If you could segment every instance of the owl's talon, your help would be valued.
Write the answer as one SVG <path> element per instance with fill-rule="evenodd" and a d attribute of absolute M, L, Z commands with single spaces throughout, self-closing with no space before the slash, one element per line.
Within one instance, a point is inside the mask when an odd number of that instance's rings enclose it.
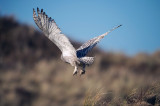
<path fill-rule="evenodd" d="M 82 70 L 80 74 L 81 75 L 85 74 L 85 70 Z"/>
<path fill-rule="evenodd" d="M 75 68 L 73 72 L 73 76 L 77 74 L 78 70 L 77 66 L 75 66 Z"/>

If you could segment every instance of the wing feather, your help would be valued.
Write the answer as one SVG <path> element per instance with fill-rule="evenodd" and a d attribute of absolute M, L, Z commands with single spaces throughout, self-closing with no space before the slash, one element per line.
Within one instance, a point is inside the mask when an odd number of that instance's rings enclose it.
<path fill-rule="evenodd" d="M 45 13 L 45 11 L 44 13 L 42 8 L 40 13 L 39 8 L 37 8 L 38 17 L 36 14 L 35 10 L 33 8 L 33 18 L 36 24 L 44 33 L 53 43 L 55 43 L 56 46 L 59 46 L 57 47 L 61 50 L 62 54 L 64 52 L 68 52 L 65 54 L 71 55 L 69 54 L 74 55 L 76 56 L 76 51 L 72 44 L 70 42 L 68 38 L 63 34 L 61 32 L 60 28 L 57 26 L 55 21 L 47 16 Z"/>
<path fill-rule="evenodd" d="M 89 51 L 93 49 L 92 48 L 96 46 L 99 41 L 103 38 L 105 37 L 103 36 L 109 35 L 107 34 L 113 31 L 113 30 L 123 25 L 118 25 L 120 26 L 115 27 L 107 32 L 90 40 L 85 43 L 76 50 L 77 56 L 79 58 L 86 56 Z"/>

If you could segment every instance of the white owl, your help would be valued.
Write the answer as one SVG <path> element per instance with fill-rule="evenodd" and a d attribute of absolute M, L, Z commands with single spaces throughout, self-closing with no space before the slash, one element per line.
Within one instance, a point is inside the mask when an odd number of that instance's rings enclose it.
<path fill-rule="evenodd" d="M 86 56 L 89 51 L 94 47 L 95 47 L 98 42 L 105 36 L 110 32 L 117 28 L 121 26 L 121 25 L 118 26 L 101 35 L 94 38 L 88 41 L 81 46 L 76 50 L 70 42 L 68 38 L 63 34 L 56 24 L 54 20 L 48 17 L 43 10 L 42 8 L 40 13 L 39 8 L 37 8 L 38 17 L 36 14 L 35 10 L 33 8 L 33 18 L 37 26 L 42 30 L 46 37 L 48 37 L 61 51 L 62 52 L 61 59 L 66 62 L 70 64 L 75 67 L 74 68 L 73 75 L 77 74 L 78 70 L 78 66 L 82 67 L 80 68 L 82 69 L 80 74 L 85 74 L 85 69 L 86 65 L 91 65 L 94 61 L 94 57 L 88 57 Z"/>

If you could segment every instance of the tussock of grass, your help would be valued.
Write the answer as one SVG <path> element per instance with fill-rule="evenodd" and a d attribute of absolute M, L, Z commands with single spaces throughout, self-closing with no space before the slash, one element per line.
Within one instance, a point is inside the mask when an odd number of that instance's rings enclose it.
<path fill-rule="evenodd" d="M 95 90 L 89 90 L 86 94 L 84 101 L 84 104 L 82 105 L 87 106 L 95 106 L 100 99 L 101 99 L 102 95 L 102 90 L 99 88 Z"/>

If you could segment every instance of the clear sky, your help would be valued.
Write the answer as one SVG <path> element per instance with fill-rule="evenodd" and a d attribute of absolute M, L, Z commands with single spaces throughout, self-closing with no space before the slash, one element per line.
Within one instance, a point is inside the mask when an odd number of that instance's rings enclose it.
<path fill-rule="evenodd" d="M 43 8 L 47 15 L 54 19 L 64 34 L 71 38 L 80 42 L 84 42 L 94 37 L 104 33 L 113 27 L 122 24 L 123 26 L 117 29 L 104 38 L 98 45 L 101 48 L 106 51 L 112 51 L 121 52 L 125 53 L 129 55 L 134 55 L 139 52 L 153 53 L 155 51 L 160 49 L 160 0 L 0 0 L 0 15 L 13 15 L 22 23 L 26 23 L 33 26 L 36 26 L 33 20 L 32 15 L 32 9 L 39 7 L 40 9 Z"/>

